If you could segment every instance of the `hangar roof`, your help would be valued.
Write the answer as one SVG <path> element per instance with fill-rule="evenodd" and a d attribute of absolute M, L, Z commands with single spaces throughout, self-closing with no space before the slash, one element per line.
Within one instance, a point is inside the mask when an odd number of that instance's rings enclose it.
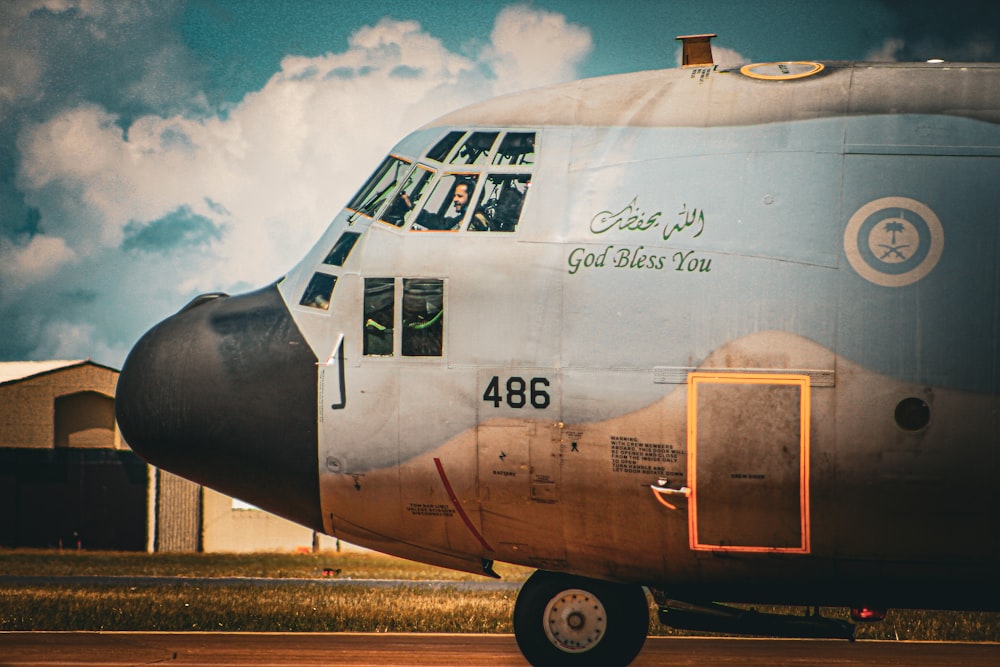
<path fill-rule="evenodd" d="M 86 364 L 107 368 L 111 368 L 94 362 L 88 359 L 78 360 L 19 361 L 15 362 L 0 362 L 0 385 L 26 379 L 38 375 L 54 371 Z"/>

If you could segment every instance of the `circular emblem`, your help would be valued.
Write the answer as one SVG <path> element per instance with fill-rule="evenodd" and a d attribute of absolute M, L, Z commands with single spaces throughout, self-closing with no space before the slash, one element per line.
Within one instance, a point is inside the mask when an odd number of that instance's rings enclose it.
<path fill-rule="evenodd" d="M 858 209 L 849 220 L 844 234 L 844 246 L 847 259 L 856 272 L 870 282 L 887 287 L 898 287 L 908 285 L 922 279 L 935 267 L 943 251 L 944 237 L 941 223 L 933 211 L 923 203 L 906 197 L 887 197 L 872 201 Z"/>
<path fill-rule="evenodd" d="M 743 66 L 740 71 L 747 77 L 764 80 L 789 80 L 803 78 L 819 73 L 824 69 L 824 65 L 816 62 L 798 61 L 788 61 L 790 62 L 756 63 Z"/>

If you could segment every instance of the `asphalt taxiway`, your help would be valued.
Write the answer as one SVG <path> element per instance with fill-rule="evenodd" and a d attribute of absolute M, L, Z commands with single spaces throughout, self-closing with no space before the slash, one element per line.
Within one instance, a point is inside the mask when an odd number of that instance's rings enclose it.
<path fill-rule="evenodd" d="M 353 667 L 498 667 L 527 665 L 511 635 L 311 633 L 17 632 L 1 632 L 0 637 L 0 665 L 14 667 L 51 667 L 65 665 L 133 665 L 224 666 L 349 665 Z M 807 665 L 811 667 L 867 667 L 875 665 L 918 667 L 944 666 L 993 667 L 1000 663 L 1000 644 L 939 642 L 790 640 L 671 637 L 650 637 L 633 666 L 640 667 L 664 666 L 720 666 L 759 667 L 779 665 Z"/>

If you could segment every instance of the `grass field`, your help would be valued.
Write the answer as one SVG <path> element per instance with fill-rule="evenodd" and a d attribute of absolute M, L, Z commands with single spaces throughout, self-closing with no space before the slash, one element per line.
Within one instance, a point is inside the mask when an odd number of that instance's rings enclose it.
<path fill-rule="evenodd" d="M 374 553 L 260 554 L 163 554 L 29 551 L 0 551 L 0 574 L 10 576 L 87 576 L 252 577 L 317 579 L 316 583 L 202 585 L 176 580 L 148 585 L 76 583 L 71 585 L 22 582 L 0 585 L 0 630 L 132 630 L 438 632 L 510 633 L 515 594 L 510 591 L 479 591 L 421 585 L 419 581 L 482 581 L 483 577 L 428 566 Z M 965 613 L 893 610 L 883 623 L 858 626 L 857 638 L 987 641 L 1000 641 L 1000 613 Z M 329 578 L 413 580 L 388 588 L 341 588 L 322 585 L 321 580 Z M 497 569 L 506 581 L 524 581 L 530 569 L 498 564 Z M 652 619 L 649 632 L 656 635 L 683 634 L 664 627 Z M 824 609 L 824 615 L 847 618 L 847 609 Z M 764 611 L 798 613 L 801 609 L 760 608 Z"/>
<path fill-rule="evenodd" d="M 26 550 L 0 550 L 0 574 L 19 576 L 145 576 L 322 578 L 326 576 L 359 579 L 386 579 L 464 581 L 483 580 L 482 576 L 423 564 L 374 552 L 355 551 L 306 553 L 264 553 L 242 554 L 210 553 L 165 553 Z M 531 573 L 532 569 L 498 563 L 497 568 L 504 580 L 521 582 Z"/>

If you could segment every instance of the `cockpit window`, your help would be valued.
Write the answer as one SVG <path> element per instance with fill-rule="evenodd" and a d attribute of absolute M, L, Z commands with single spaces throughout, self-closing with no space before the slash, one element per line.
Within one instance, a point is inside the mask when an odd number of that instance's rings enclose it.
<path fill-rule="evenodd" d="M 323 261 L 324 264 L 342 267 L 361 234 L 354 232 L 344 232 L 337 241 L 326 257 Z"/>
<path fill-rule="evenodd" d="M 442 356 L 442 345 L 444 320 L 443 279 L 403 279 L 402 319 L 402 355 L 407 356 Z"/>
<path fill-rule="evenodd" d="M 534 163 L 535 151 L 535 132 L 510 132 L 505 135 L 493 160 L 493 165 L 530 165 Z"/>
<path fill-rule="evenodd" d="M 536 161 L 536 131 L 472 130 L 453 129 L 439 137 L 418 163 L 393 154 L 386 158 L 346 207 L 353 212 L 349 222 L 358 215 L 364 215 L 395 227 L 418 231 L 487 231 L 514 232 L 517 227 Z M 357 239 L 344 234 L 323 262 L 330 265 L 343 266 Z M 451 172 L 442 172 L 438 164 L 454 165 Z"/>
<path fill-rule="evenodd" d="M 435 172 L 431 169 L 422 165 L 418 165 L 407 177 L 403 186 L 380 218 L 381 221 L 400 227 L 410 218 L 409 214 L 420 202 L 425 186 L 429 183 Z"/>
<path fill-rule="evenodd" d="M 417 217 L 410 231 L 455 231 L 460 228 L 465 218 L 476 189 L 479 174 L 471 173 L 446 173 L 439 179 L 427 199 L 427 203 Z"/>
<path fill-rule="evenodd" d="M 490 174 L 487 178 L 468 228 L 471 231 L 484 231 L 511 232 L 515 230 L 521 213 L 525 196 L 530 185 L 530 174 Z"/>
<path fill-rule="evenodd" d="M 370 217 L 374 217 L 396 185 L 401 182 L 409 169 L 410 163 L 399 158 L 388 156 L 368 180 L 364 186 L 349 203 L 347 208 Z"/>
<path fill-rule="evenodd" d="M 451 158 L 451 163 L 455 164 L 472 165 L 481 165 L 488 164 L 488 157 L 494 143 L 500 132 L 475 132 L 469 135 L 465 142 L 456 154 Z"/>
<path fill-rule="evenodd" d="M 300 305 L 325 310 L 329 309 L 330 302 L 337 278 L 336 276 L 323 273 L 315 273 L 308 285 L 300 301 Z"/>
<path fill-rule="evenodd" d="M 405 356 L 439 357 L 443 355 L 444 307 L 444 280 L 432 278 L 403 278 L 402 283 L 401 316 L 401 353 Z M 364 296 L 363 355 L 368 356 L 393 356 L 395 316 L 398 292 L 396 279 L 389 277 L 381 278 L 364 278 Z"/>
<path fill-rule="evenodd" d="M 427 158 L 433 160 L 440 162 L 444 162 L 450 152 L 457 142 L 465 133 L 461 131 L 451 131 L 436 144 L 427 154 Z"/>

